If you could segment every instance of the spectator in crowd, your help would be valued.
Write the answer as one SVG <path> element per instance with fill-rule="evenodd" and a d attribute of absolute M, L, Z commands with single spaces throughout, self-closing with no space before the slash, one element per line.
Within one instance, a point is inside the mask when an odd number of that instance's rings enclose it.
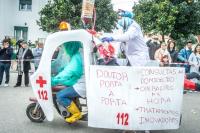
<path fill-rule="evenodd" d="M 186 74 L 187 73 L 191 72 L 190 71 L 190 66 L 188 61 L 189 57 L 192 52 L 192 41 L 190 40 L 188 40 L 186 45 L 183 49 L 179 50 L 181 51 L 179 52 L 177 57 L 178 61 L 182 61 L 180 62 L 185 63 L 187 64 L 184 64 Z"/>
<path fill-rule="evenodd" d="M 195 72 L 199 74 L 200 74 L 200 44 L 199 44 L 195 47 L 194 51 L 190 54 L 188 61 L 191 66 L 190 69 L 190 73 Z"/>
<path fill-rule="evenodd" d="M 163 55 L 160 62 L 160 66 L 165 66 L 163 67 L 170 66 L 170 65 L 169 62 L 170 64 L 169 58 L 170 60 L 170 56 L 168 55 Z"/>
<path fill-rule="evenodd" d="M 164 41 L 163 43 L 162 41 L 161 46 L 158 50 L 157 49 L 154 56 L 155 60 L 156 60 L 160 63 L 162 64 L 163 63 L 162 60 L 165 55 L 168 57 L 168 61 L 170 64 L 172 60 L 171 59 L 170 53 L 168 52 L 166 43 Z"/>
<path fill-rule="evenodd" d="M 21 86 L 22 78 L 23 73 L 24 73 L 24 77 L 25 85 L 27 88 L 29 84 L 29 71 L 31 67 L 30 64 L 30 60 L 34 58 L 32 52 L 28 47 L 27 42 L 23 41 L 19 43 L 19 49 L 17 53 L 18 65 L 18 73 L 17 82 L 15 86 L 13 87 L 19 87 Z"/>
<path fill-rule="evenodd" d="M 9 82 L 10 77 L 10 73 L 11 59 L 13 53 L 13 49 L 10 45 L 10 40 L 8 39 L 4 39 L 3 42 L 2 48 L 0 50 L 0 61 L 1 59 L 0 64 L 0 85 L 1 85 L 3 78 L 4 72 L 5 70 L 6 78 L 4 86 L 7 87 Z"/>
<path fill-rule="evenodd" d="M 38 43 L 36 47 L 36 48 L 33 49 L 34 63 L 35 69 L 36 71 L 39 65 L 40 60 L 42 55 L 43 49 L 43 43 Z"/>
<path fill-rule="evenodd" d="M 176 48 L 175 41 L 174 41 L 170 39 L 166 42 L 168 43 L 167 48 L 167 49 L 170 54 L 170 56 L 172 60 L 172 62 L 177 62 L 177 58 L 178 52 L 177 53 Z"/>
<path fill-rule="evenodd" d="M 158 50 L 160 47 L 160 43 L 157 36 L 153 36 L 151 40 L 150 38 L 146 43 L 149 49 L 149 56 L 151 60 L 155 60 L 154 56 L 157 49 Z"/>

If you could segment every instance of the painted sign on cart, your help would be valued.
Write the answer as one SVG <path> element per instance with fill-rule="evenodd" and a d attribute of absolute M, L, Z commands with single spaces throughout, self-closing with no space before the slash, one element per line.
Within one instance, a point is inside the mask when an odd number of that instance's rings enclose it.
<path fill-rule="evenodd" d="M 183 68 L 165 67 L 122 67 L 97 66 L 90 66 L 90 85 L 87 90 L 88 102 L 88 113 L 89 111 L 88 125 L 92 127 L 105 128 L 115 129 L 136 130 L 154 130 L 175 129 L 179 128 L 182 104 L 183 92 L 184 70 Z"/>

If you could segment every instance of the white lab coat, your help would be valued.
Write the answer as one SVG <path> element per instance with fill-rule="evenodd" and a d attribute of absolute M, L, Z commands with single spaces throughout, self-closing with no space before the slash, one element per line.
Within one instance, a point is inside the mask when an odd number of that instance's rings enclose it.
<path fill-rule="evenodd" d="M 76 82 L 73 86 L 74 89 L 79 95 L 80 96 L 83 98 L 87 97 L 86 96 L 86 86 L 85 77 L 85 73 L 84 69 L 85 71 L 84 62 L 84 58 L 83 51 L 80 51 L 81 57 L 82 55 L 82 61 L 83 59 L 82 63 L 83 61 L 83 74 L 79 80 L 78 79 L 77 84 Z"/>
<path fill-rule="evenodd" d="M 73 87 L 76 92 L 82 97 L 85 98 L 86 96 L 86 91 L 85 78 L 84 73 L 81 77 Z"/>
<path fill-rule="evenodd" d="M 144 66 L 148 63 L 150 59 L 149 58 L 149 51 L 142 33 L 141 28 L 138 23 L 133 20 L 133 22 L 125 33 L 121 35 L 114 35 L 112 36 L 114 40 L 115 41 L 126 42 L 125 51 L 125 53 L 132 67 L 133 66 Z"/>

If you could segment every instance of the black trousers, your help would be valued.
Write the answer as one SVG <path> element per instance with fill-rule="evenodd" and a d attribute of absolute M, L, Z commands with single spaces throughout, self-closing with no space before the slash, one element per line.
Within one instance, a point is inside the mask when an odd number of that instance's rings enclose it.
<path fill-rule="evenodd" d="M 24 76 L 24 81 L 25 85 L 29 85 L 29 71 L 25 71 L 23 72 Z M 18 75 L 17 81 L 16 85 L 19 86 L 21 86 L 22 80 L 22 75 Z"/>
<path fill-rule="evenodd" d="M 195 78 L 199 80 L 200 80 L 200 75 L 199 74 L 195 72 L 190 72 L 192 73 L 187 73 L 186 75 L 187 79 L 191 79 Z"/>

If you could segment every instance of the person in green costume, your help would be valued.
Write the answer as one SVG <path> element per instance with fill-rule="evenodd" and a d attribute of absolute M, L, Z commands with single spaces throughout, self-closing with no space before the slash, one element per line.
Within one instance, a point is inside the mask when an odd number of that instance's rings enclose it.
<path fill-rule="evenodd" d="M 67 87 L 56 94 L 57 100 L 57 102 L 65 107 L 72 115 L 71 117 L 65 119 L 65 121 L 69 123 L 73 123 L 82 118 L 82 115 L 75 103 L 74 103 L 72 99 L 76 97 L 86 97 L 85 79 L 84 76 L 83 58 L 79 50 L 82 47 L 81 42 L 73 41 L 71 42 L 67 42 L 63 44 L 65 52 L 66 52 L 69 57 L 69 62 L 58 74 L 53 77 L 52 77 L 51 81 L 52 87 L 59 85 L 62 85 Z"/>

